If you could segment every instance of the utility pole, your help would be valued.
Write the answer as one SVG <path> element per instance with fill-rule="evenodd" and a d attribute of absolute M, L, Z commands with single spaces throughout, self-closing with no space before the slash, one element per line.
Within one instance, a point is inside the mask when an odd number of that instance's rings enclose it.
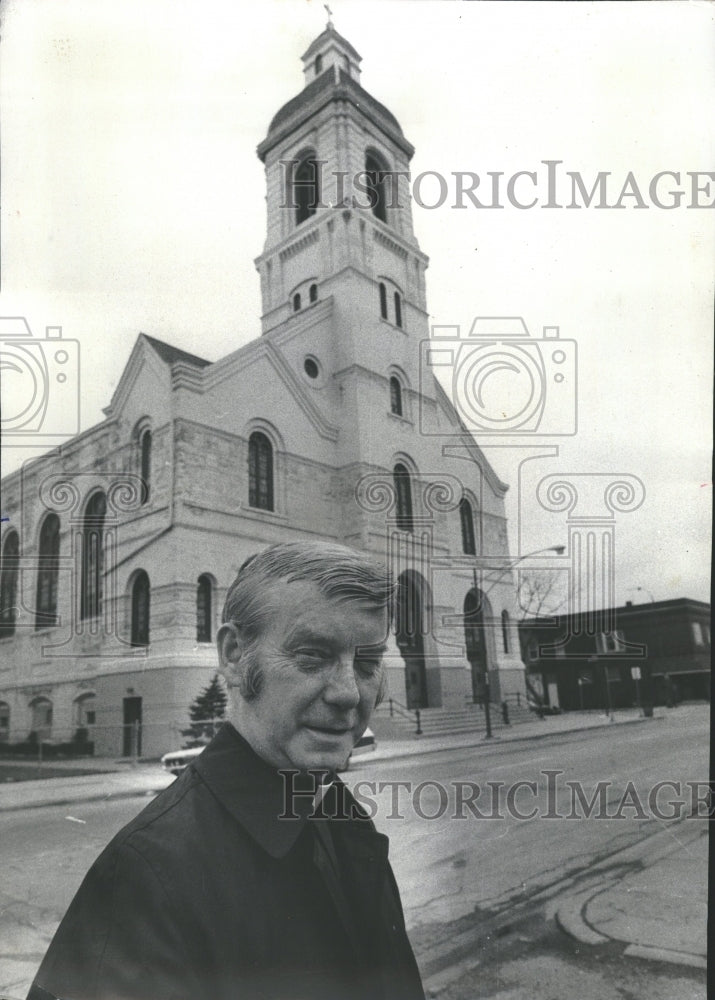
<path fill-rule="evenodd" d="M 483 629 L 484 659 L 483 687 L 484 693 L 485 723 L 486 727 L 485 739 L 489 739 L 493 736 L 491 727 L 490 704 L 490 689 L 489 668 L 488 659 L 486 653 L 486 636 Z M 478 587 L 476 567 L 473 567 L 473 583 L 475 602 L 477 601 L 480 591 Z M 480 609 L 475 606 L 475 616 Z"/>

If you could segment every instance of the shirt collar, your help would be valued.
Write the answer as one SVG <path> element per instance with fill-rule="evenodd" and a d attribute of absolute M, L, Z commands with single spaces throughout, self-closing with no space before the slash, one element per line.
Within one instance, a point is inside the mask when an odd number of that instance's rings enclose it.
<path fill-rule="evenodd" d="M 285 775 L 259 757 L 247 742 L 231 724 L 227 722 L 193 764 L 201 778 L 215 796 L 248 833 L 267 853 L 276 858 L 284 857 L 294 845 L 314 808 L 314 794 L 319 780 L 310 775 L 303 776 L 289 770 Z M 287 790 L 292 787 L 292 796 Z"/>

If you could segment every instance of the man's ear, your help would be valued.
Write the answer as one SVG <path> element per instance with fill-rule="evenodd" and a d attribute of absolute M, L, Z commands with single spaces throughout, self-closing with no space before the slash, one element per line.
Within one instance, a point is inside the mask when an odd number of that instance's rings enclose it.
<path fill-rule="evenodd" d="M 245 642 L 237 625 L 233 623 L 225 623 L 219 628 L 216 639 L 220 668 L 228 686 L 233 686 L 239 682 L 240 667 L 239 666 L 243 653 Z"/>

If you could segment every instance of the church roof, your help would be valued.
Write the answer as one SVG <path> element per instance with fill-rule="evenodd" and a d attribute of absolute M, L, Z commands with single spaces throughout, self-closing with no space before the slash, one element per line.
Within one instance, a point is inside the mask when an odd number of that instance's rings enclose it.
<path fill-rule="evenodd" d="M 182 350 L 168 343 L 142 333 L 141 336 L 151 345 L 162 360 L 171 365 L 176 362 L 185 362 L 193 365 L 197 367 L 205 367 L 213 363 L 198 356 Z"/>
<path fill-rule="evenodd" d="M 258 147 L 259 157 L 263 160 L 272 143 L 275 134 L 290 122 L 297 126 L 303 118 L 316 112 L 319 108 L 333 100 L 348 100 L 369 115 L 373 114 L 384 122 L 400 146 L 404 147 L 410 157 L 414 151 L 412 146 L 404 138 L 400 124 L 394 115 L 345 72 L 341 69 L 337 85 L 331 67 L 309 84 L 295 97 L 282 106 L 273 118 L 268 129 L 268 135 Z"/>

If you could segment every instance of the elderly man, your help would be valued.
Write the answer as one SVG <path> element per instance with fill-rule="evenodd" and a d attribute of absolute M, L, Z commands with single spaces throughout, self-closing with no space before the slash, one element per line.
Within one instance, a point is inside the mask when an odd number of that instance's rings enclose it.
<path fill-rule="evenodd" d="M 229 721 L 193 765 L 114 838 L 89 872 L 58 929 L 27 1000 L 421 1000 L 424 994 L 405 928 L 398 891 L 387 858 L 387 837 L 376 832 L 336 774 L 367 725 L 383 686 L 381 658 L 385 648 L 392 588 L 384 573 L 364 555 L 333 543 L 278 544 L 246 560 L 228 593 L 217 641 L 221 666 L 229 691 Z"/>

